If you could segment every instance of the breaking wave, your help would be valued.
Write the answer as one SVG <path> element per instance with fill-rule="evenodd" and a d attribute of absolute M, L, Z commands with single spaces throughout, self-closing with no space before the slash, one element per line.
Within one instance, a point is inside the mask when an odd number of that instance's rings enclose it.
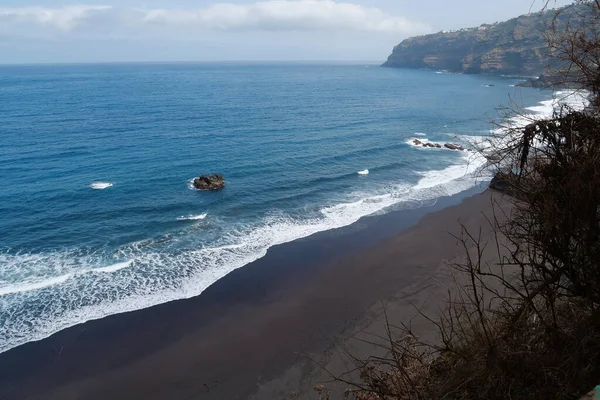
<path fill-rule="evenodd" d="M 176 219 L 179 221 L 191 221 L 204 220 L 207 216 L 208 215 L 207 213 L 203 213 L 203 214 L 196 215 L 182 216 Z"/>
<path fill-rule="evenodd" d="M 113 183 L 107 182 L 93 182 L 90 184 L 90 188 L 98 190 L 102 190 L 113 186 Z"/>
<path fill-rule="evenodd" d="M 197 296 L 215 282 L 231 272 L 264 256 L 270 247 L 302 238 L 324 231 L 348 226 L 363 217 L 405 207 L 428 203 L 440 197 L 454 195 L 468 189 L 489 178 L 482 169 L 487 161 L 479 153 L 465 152 L 443 152 L 443 155 L 456 154 L 454 165 L 419 173 L 416 183 L 399 180 L 395 183 L 356 191 L 323 206 L 292 213 L 269 214 L 253 224 L 240 222 L 226 226 L 207 227 L 201 239 L 194 234 L 198 224 L 178 224 L 178 231 L 154 238 L 127 244 L 114 249 L 89 250 L 81 249 L 69 249 L 41 254 L 0 252 L 0 307 L 3 311 L 0 321 L 0 352 L 30 341 L 41 339 L 70 326 L 118 313 L 132 311 L 175 300 Z M 551 113 L 556 105 L 554 99 L 529 109 L 536 113 Z M 179 221 L 196 221 L 206 219 L 207 213 L 179 217 Z M 89 187 L 104 189 L 113 185 L 107 182 L 95 182 Z M 568 103 L 576 106 L 581 105 L 581 99 Z M 480 139 L 481 146 L 485 147 L 484 139 Z M 563 91 L 556 96 L 567 96 Z"/>

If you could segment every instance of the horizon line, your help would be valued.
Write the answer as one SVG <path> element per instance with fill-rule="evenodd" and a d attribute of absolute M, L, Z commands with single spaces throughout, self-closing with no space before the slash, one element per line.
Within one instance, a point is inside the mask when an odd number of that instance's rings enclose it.
<path fill-rule="evenodd" d="M 204 60 L 202 61 L 78 61 L 66 62 L 62 61 L 50 62 L 0 62 L 0 67 L 31 66 L 61 66 L 84 65 L 142 65 L 140 64 L 153 65 L 194 64 L 357 64 L 380 65 L 386 61 L 362 60 Z"/>

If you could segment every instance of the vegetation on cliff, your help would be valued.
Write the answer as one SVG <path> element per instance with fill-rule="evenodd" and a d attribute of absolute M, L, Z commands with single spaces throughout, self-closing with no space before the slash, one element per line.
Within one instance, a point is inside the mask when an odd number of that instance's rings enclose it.
<path fill-rule="evenodd" d="M 449 71 L 454 73 L 519 75 L 532 77 L 544 73 L 548 63 L 548 47 L 545 35 L 551 25 L 556 22 L 557 14 L 555 10 L 548 10 L 517 17 L 508 21 L 453 31 L 444 31 L 433 34 L 414 37 L 405 40 L 394 48 L 393 52 L 382 66 L 405 68 L 426 68 Z M 570 20 L 575 9 L 582 6 L 570 6 L 562 9 L 557 18 L 563 23 Z"/>
<path fill-rule="evenodd" d="M 507 128 L 495 149 L 499 187 L 512 195 L 512 213 L 505 223 L 489 220 L 495 234 L 493 240 L 488 243 L 482 241 L 478 234 L 464 229 L 458 238 L 466 256 L 465 261 L 451 266 L 456 276 L 456 288 L 448 294 L 447 307 L 440 316 L 425 316 L 437 330 L 440 340 L 433 343 L 422 342 L 411 331 L 409 322 L 399 327 L 387 326 L 387 335 L 375 343 L 382 351 L 378 356 L 354 360 L 360 375 L 353 381 L 346 376 L 333 377 L 349 385 L 348 397 L 359 400 L 424 399 L 577 399 L 600 382 L 600 12 L 600 0 L 580 3 L 576 23 L 554 24 L 546 31 L 547 46 L 560 68 L 561 79 L 587 89 L 590 105 L 582 111 L 563 106 L 550 118 L 533 120 L 523 128 Z M 487 247 L 497 249 L 498 258 L 494 264 L 482 263 L 482 252 Z M 318 387 L 320 398 L 328 398 L 326 388 Z"/>

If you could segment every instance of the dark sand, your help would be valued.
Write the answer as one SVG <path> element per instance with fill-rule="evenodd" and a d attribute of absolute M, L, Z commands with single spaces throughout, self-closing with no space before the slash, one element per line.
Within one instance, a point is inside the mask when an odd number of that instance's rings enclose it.
<path fill-rule="evenodd" d="M 348 228 L 318 234 L 306 239 L 275 247 L 262 259 L 232 273 L 212 286 L 198 297 L 93 321 L 67 329 L 41 341 L 27 344 L 0 355 L 0 399 L 250 399 L 286 399 L 291 391 L 307 392 L 328 378 L 322 369 L 298 354 L 308 355 L 339 374 L 351 368 L 340 354 L 344 348 L 361 355 L 368 354 L 374 349 L 351 339 L 365 332 L 382 332 L 382 299 L 393 322 L 410 320 L 417 315 L 412 303 L 435 315 L 442 304 L 451 281 L 446 264 L 462 257 L 461 249 L 448 232 L 460 232 L 459 220 L 472 230 L 482 229 L 482 237 L 489 238 L 492 232 L 483 215 L 492 215 L 492 201 L 501 201 L 499 195 L 473 190 L 458 196 L 441 199 L 435 206 L 365 218 Z M 431 328 L 417 318 L 413 324 L 418 333 L 426 337 L 432 334 Z"/>

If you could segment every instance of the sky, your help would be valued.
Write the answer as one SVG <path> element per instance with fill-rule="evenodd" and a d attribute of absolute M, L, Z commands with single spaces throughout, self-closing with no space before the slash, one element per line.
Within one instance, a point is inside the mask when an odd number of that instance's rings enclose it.
<path fill-rule="evenodd" d="M 544 0 L 261 0 L 74 0 L 70 2 L 43 0 L 0 0 L 0 63 L 140 62 L 163 61 L 357 61 L 380 62 L 385 60 L 394 46 L 407 37 L 501 21 L 526 13 L 540 10 Z M 573 0 L 551 0 L 552 7 L 570 4 Z"/>

